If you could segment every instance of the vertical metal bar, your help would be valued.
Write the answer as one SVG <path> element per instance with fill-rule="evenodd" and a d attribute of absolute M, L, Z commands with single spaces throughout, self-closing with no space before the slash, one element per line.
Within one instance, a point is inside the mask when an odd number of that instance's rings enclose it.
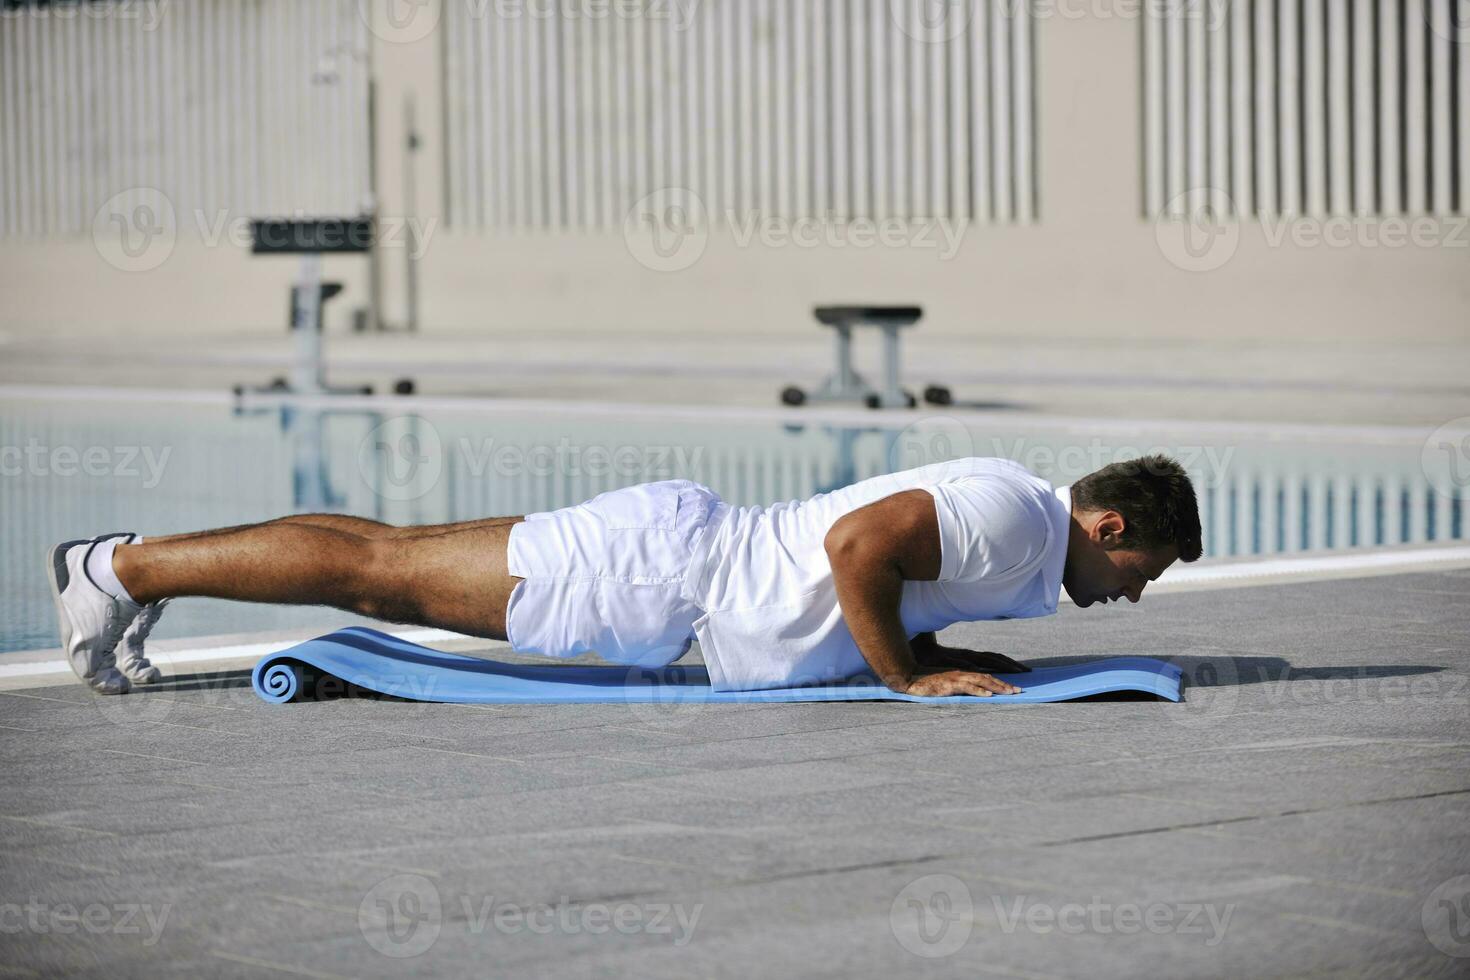
<path fill-rule="evenodd" d="M 1401 189 L 1402 173 L 1402 149 L 1400 141 L 1400 98 L 1399 75 L 1400 67 L 1399 0 L 1379 0 L 1378 54 L 1379 58 L 1379 212 L 1390 215 L 1402 213 L 1403 201 Z"/>
<path fill-rule="evenodd" d="M 882 1 L 869 5 L 868 75 L 871 80 L 871 100 L 869 114 L 872 138 L 872 216 L 880 221 L 891 214 L 891 196 L 889 158 L 896 142 L 890 135 L 892 97 L 888 75 L 888 53 L 891 42 L 893 9 L 889 3 Z"/>
<path fill-rule="evenodd" d="M 742 82 L 749 79 L 748 64 L 741 63 L 741 37 L 744 23 L 736 19 L 737 4 L 727 3 L 720 7 L 723 14 L 723 37 L 717 39 L 722 71 L 721 84 L 722 99 L 720 120 L 717 130 L 721 142 L 722 204 L 727 215 L 732 215 L 740 206 L 740 195 L 742 163 L 739 117 L 739 106 L 745 102 L 737 90 L 737 65 Z"/>
<path fill-rule="evenodd" d="M 888 83 L 886 87 L 891 153 L 891 198 L 890 213 L 906 220 L 914 215 L 909 176 L 913 154 L 914 133 L 908 93 L 910 83 L 908 65 L 910 47 L 908 33 L 902 26 L 913 13 L 906 2 L 887 4 L 889 16 L 900 21 L 889 28 L 888 42 L 889 58 Z"/>
<path fill-rule="evenodd" d="M 669 76 L 666 46 L 662 24 L 649 11 L 641 16 L 646 28 L 649 71 L 647 82 L 649 108 L 646 133 L 647 153 L 649 160 L 648 183 L 639 193 L 643 194 L 670 186 L 666 167 L 668 146 L 667 129 L 668 82 Z"/>
<path fill-rule="evenodd" d="M 527 85 L 526 110 L 527 128 L 524 152 L 527 162 L 530 226 L 538 231 L 547 228 L 549 169 L 545 151 L 548 125 L 544 35 L 549 30 L 545 18 L 539 14 L 546 8 L 527 7 L 524 37 Z M 633 66 L 636 78 L 642 79 L 642 51 L 635 41 Z M 645 87 L 635 82 L 636 106 L 641 102 Z M 639 188 L 645 187 L 645 171 L 640 170 Z M 640 22 L 635 22 L 635 39 L 641 36 Z M 648 192 L 640 189 L 635 196 Z M 639 162 L 644 162 L 640 153 Z"/>
<path fill-rule="evenodd" d="M 1376 140 L 1375 121 L 1374 69 L 1376 62 L 1374 0 L 1353 0 L 1352 49 L 1352 70 L 1353 148 L 1352 152 L 1353 212 L 1358 215 L 1368 215 L 1375 211 L 1376 164 L 1375 157 Z"/>
<path fill-rule="evenodd" d="M 812 210 L 825 221 L 830 220 L 832 203 L 830 195 L 830 113 L 829 108 L 831 92 L 827 51 L 831 12 L 827 0 L 808 0 L 811 28 L 809 33 L 813 63 L 812 126 L 814 135 L 812 173 Z"/>
<path fill-rule="evenodd" d="M 1351 212 L 1352 183 L 1351 102 L 1352 94 L 1349 85 L 1349 23 L 1350 5 L 1344 0 L 1327 5 L 1328 127 L 1330 146 L 1328 157 L 1328 208 L 1334 215 L 1345 215 Z"/>
<path fill-rule="evenodd" d="M 812 64 L 809 33 L 809 12 L 804 0 L 793 0 L 790 16 L 791 46 L 794 62 L 792 86 L 793 128 L 794 139 L 792 173 L 794 192 L 792 199 L 793 216 L 806 217 L 812 214 L 810 177 L 811 145 L 811 70 Z"/>
<path fill-rule="evenodd" d="M 546 211 L 544 217 L 546 228 L 557 230 L 565 227 L 565 186 L 563 181 L 564 151 L 562 136 L 563 130 L 563 91 L 561 73 L 561 15 L 559 7 L 549 7 L 541 19 L 541 32 L 543 93 L 540 111 L 544 120 L 543 159 Z"/>
<path fill-rule="evenodd" d="M 1457 47 L 1457 107 L 1458 161 L 1457 168 L 1459 197 L 1458 208 L 1459 214 L 1470 214 L 1470 44 L 1462 43 Z M 1456 32 L 1455 37 L 1461 41 L 1470 41 L 1470 12 L 1461 11 L 1460 18 L 1452 28 Z"/>
<path fill-rule="evenodd" d="M 595 24 L 599 97 L 599 224 L 605 228 L 620 228 L 626 213 L 618 208 L 620 192 L 619 146 L 622 123 L 621 104 L 623 97 L 618 74 L 618 17 L 610 20 L 599 20 Z"/>
<path fill-rule="evenodd" d="M 1300 106 L 1302 83 L 1299 59 L 1299 29 L 1297 0 L 1282 0 L 1279 7 L 1278 83 L 1280 176 L 1281 212 L 1293 215 L 1301 213 L 1302 167 L 1302 128 Z"/>
<path fill-rule="evenodd" d="M 1207 8 L 1192 4 L 1185 8 L 1181 13 L 1185 20 L 1187 40 L 1186 69 L 1186 102 L 1187 178 L 1188 209 L 1190 214 L 1195 214 L 1208 203 L 1208 116 L 1207 31 Z"/>
<path fill-rule="evenodd" d="M 774 121 L 774 104 L 777 100 L 773 82 L 776 40 L 776 28 L 772 17 L 771 0 L 747 0 L 757 4 L 751 42 L 757 67 L 753 102 L 754 114 L 753 132 L 757 148 L 756 181 L 756 206 L 763 216 L 772 216 L 778 212 L 777 193 L 778 174 L 775 144 L 779 138 Z"/>
<path fill-rule="evenodd" d="M 1172 207 L 1174 214 L 1182 214 L 1185 210 L 1183 196 L 1188 190 L 1187 152 L 1188 114 L 1187 106 L 1188 86 L 1185 62 L 1187 52 L 1185 26 L 1185 16 L 1189 10 L 1169 9 L 1165 12 L 1165 58 L 1166 124 L 1165 133 L 1167 161 L 1166 166 L 1165 207 Z"/>
<path fill-rule="evenodd" d="M 1414 215 L 1423 214 L 1428 210 L 1427 177 L 1428 166 L 1426 76 L 1424 0 L 1404 0 L 1404 98 L 1405 162 L 1407 185 L 1407 210 Z"/>
<path fill-rule="evenodd" d="M 1302 36 L 1304 53 L 1303 64 L 1304 141 L 1303 153 L 1306 212 L 1315 215 L 1325 214 L 1327 209 L 1327 177 L 1326 58 L 1326 28 L 1322 4 L 1325 0 L 1303 0 Z"/>
<path fill-rule="evenodd" d="M 1159 215 L 1166 202 L 1166 187 L 1164 93 L 1167 87 L 1165 73 L 1163 10 L 1160 5 L 1145 3 L 1140 9 L 1143 56 L 1143 121 L 1144 205 L 1146 216 Z"/>
<path fill-rule="evenodd" d="M 598 42 L 593 17 L 582 15 L 577 20 L 577 66 L 579 93 L 578 99 L 579 161 L 580 186 L 578 193 L 580 204 L 578 220 L 582 229 L 591 229 L 599 225 L 598 208 L 599 138 L 604 120 L 600 118 L 598 110 Z"/>
<path fill-rule="evenodd" d="M 971 139 L 970 129 L 971 113 L 967 76 L 969 47 L 966 31 L 954 29 L 947 43 L 949 86 L 949 154 L 948 165 L 950 206 L 946 215 L 963 229 L 970 214 L 970 170 L 969 166 Z M 974 0 L 971 0 L 970 16 L 974 16 Z"/>
<path fill-rule="evenodd" d="M 1252 42 L 1250 17 L 1251 7 L 1247 0 L 1234 0 L 1229 6 L 1230 20 L 1229 27 L 1231 107 L 1231 147 L 1232 191 L 1236 214 L 1245 215 L 1254 213 L 1254 152 L 1252 136 L 1251 65 Z"/>
<path fill-rule="evenodd" d="M 1013 107 L 1015 166 L 1014 203 L 1017 220 L 1028 224 L 1034 217 L 1035 192 L 1033 146 L 1032 49 L 1032 30 L 1030 0 L 1023 0 L 1016 4 L 1012 25 Z"/>
<path fill-rule="evenodd" d="M 1275 40 L 1276 0 L 1255 0 L 1255 199 L 1256 214 L 1270 214 L 1279 210 L 1277 187 L 1276 95 Z"/>
<path fill-rule="evenodd" d="M 756 41 L 752 4 L 748 2 L 737 5 L 737 29 L 734 43 L 738 45 L 738 75 L 736 81 L 738 100 L 738 115 L 735 120 L 739 170 L 734 207 L 750 212 L 759 207 L 756 194 L 757 172 L 757 135 L 755 131 L 755 111 L 753 103 L 756 85 L 754 48 Z"/>
<path fill-rule="evenodd" d="M 1452 90 L 1450 50 L 1453 27 L 1449 3 L 1444 0 L 1430 0 L 1429 14 L 1433 21 L 1431 30 L 1427 32 L 1427 42 L 1430 46 L 1431 81 L 1430 86 L 1430 139 L 1432 158 L 1432 179 L 1428 209 L 1439 216 L 1453 213 L 1452 185 L 1454 153 L 1451 119 L 1451 102 Z M 1470 15 L 1470 4 L 1461 4 L 1461 9 Z M 1468 46 L 1460 51 L 1462 59 L 1467 54 Z"/>
<path fill-rule="evenodd" d="M 933 96 L 928 90 L 928 60 L 933 57 L 932 46 L 925 42 L 922 28 L 924 13 L 921 8 L 925 0 L 910 0 L 907 12 L 912 26 L 909 39 L 909 78 L 908 83 L 911 150 L 911 168 L 909 173 L 911 185 L 910 216 L 918 218 L 927 217 L 937 213 L 935 188 L 931 187 L 930 159 L 932 152 L 934 125 L 929 112 Z"/>
<path fill-rule="evenodd" d="M 1009 52 L 1010 25 L 1005 3 L 993 2 L 991 6 L 991 28 L 992 138 L 994 147 L 993 174 L 993 198 L 996 220 L 1002 222 L 1010 222 L 1014 214 L 1014 198 L 1012 186 L 1011 97 L 1011 70 Z"/>
<path fill-rule="evenodd" d="M 717 111 L 719 91 L 717 68 L 718 60 L 725 56 L 721 42 L 717 10 L 705 5 L 702 9 L 703 26 L 700 62 L 703 68 L 702 117 L 703 126 L 702 147 L 703 180 L 702 191 L 713 224 L 719 202 L 720 158 L 720 118 Z"/>
<path fill-rule="evenodd" d="M 851 73 L 849 96 L 851 106 L 850 143 L 852 212 L 854 217 L 868 217 L 872 212 L 868 124 L 871 114 L 868 92 L 871 79 L 868 69 L 869 31 L 870 24 L 867 9 L 867 0 L 849 0 L 848 14 L 849 22 L 848 28 L 850 47 L 849 62 Z"/>
<path fill-rule="evenodd" d="M 839 221 L 851 216 L 849 179 L 850 151 L 848 112 L 851 85 L 847 65 L 847 25 L 849 18 L 848 0 L 834 0 L 830 25 L 831 87 L 832 125 L 831 136 L 833 213 Z"/>
<path fill-rule="evenodd" d="M 1210 203 L 1212 207 L 1222 207 L 1231 190 L 1230 153 L 1231 119 L 1229 111 L 1229 64 L 1228 45 L 1230 25 L 1227 0 L 1210 0 L 1207 17 L 1209 96 L 1209 173 L 1208 182 Z"/>
<path fill-rule="evenodd" d="M 528 110 L 524 54 L 530 35 L 523 16 L 509 16 L 500 21 L 506 36 L 506 72 L 509 78 L 511 128 L 508 148 L 511 158 L 511 180 L 509 228 L 524 228 L 529 222 L 529 183 L 527 178 L 528 146 Z M 626 213 L 626 207 L 618 207 L 617 212 L 619 219 Z M 622 28 L 627 23 L 620 17 L 614 20 Z M 628 171 L 621 166 L 617 172 L 624 177 Z M 623 86 L 617 85 L 619 96 L 624 96 Z"/>
<path fill-rule="evenodd" d="M 949 213 L 949 143 L 954 134 L 949 128 L 946 110 L 947 78 L 946 58 L 948 45 L 941 33 L 929 43 L 926 55 L 929 65 L 928 91 L 931 141 L 930 158 L 930 216 L 943 217 Z M 1029 37 L 1024 30 L 1019 30 L 1014 36 L 1017 47 L 1028 46 L 1025 54 L 1029 56 Z M 1023 100 L 1029 100 L 1029 91 L 1017 86 L 1017 104 L 1018 120 Z M 1029 17 L 1025 10 L 1026 0 L 1018 0 L 1018 19 L 1029 24 Z M 1022 53 L 1019 49 L 1015 53 L 1017 64 L 1021 63 Z M 1018 148 L 1022 145 L 1018 135 Z M 1018 134 L 1022 129 L 1018 122 Z"/>

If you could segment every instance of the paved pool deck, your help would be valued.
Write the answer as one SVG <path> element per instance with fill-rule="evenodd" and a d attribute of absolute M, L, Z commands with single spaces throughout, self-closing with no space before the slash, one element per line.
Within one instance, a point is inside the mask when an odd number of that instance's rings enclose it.
<path fill-rule="evenodd" d="M 1055 705 L 946 707 L 882 703 L 703 706 L 450 706 L 359 699 L 271 707 L 253 696 L 243 668 L 170 675 L 159 687 L 123 698 L 97 698 L 75 683 L 0 692 L 0 975 L 105 977 L 292 976 L 771 977 L 792 975 L 1070 977 L 1465 977 L 1470 969 L 1470 728 L 1470 567 L 1164 594 L 1133 607 L 1065 608 L 1053 619 L 954 627 L 944 638 L 1049 664 L 1127 653 L 1172 659 L 1187 673 L 1183 703 L 1120 699 Z"/>

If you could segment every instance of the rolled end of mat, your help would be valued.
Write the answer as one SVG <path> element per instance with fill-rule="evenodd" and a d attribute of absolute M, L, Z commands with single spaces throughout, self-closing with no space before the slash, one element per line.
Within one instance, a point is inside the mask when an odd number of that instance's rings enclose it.
<path fill-rule="evenodd" d="M 296 699 L 303 689 L 304 667 L 299 661 L 287 660 L 266 660 L 258 664 L 254 672 L 254 687 L 261 698 L 271 703 L 284 703 Z"/>

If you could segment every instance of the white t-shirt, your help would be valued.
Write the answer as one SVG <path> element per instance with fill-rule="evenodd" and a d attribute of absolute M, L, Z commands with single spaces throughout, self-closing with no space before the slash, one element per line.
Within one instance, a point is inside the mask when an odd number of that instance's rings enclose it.
<path fill-rule="evenodd" d="M 1066 488 L 1055 489 L 1017 464 L 1003 459 L 965 458 L 869 479 L 804 501 L 790 501 L 767 507 L 730 508 L 718 524 L 711 524 L 697 550 L 691 596 L 706 612 L 694 624 L 715 690 L 745 690 L 841 680 L 869 669 L 842 617 L 823 540 L 835 521 L 852 510 L 899 492 L 922 488 L 934 496 L 942 551 L 938 581 L 905 581 L 899 613 L 908 636 L 944 628 L 956 622 L 1043 616 L 1056 612 L 1068 537 L 1071 492 Z"/>

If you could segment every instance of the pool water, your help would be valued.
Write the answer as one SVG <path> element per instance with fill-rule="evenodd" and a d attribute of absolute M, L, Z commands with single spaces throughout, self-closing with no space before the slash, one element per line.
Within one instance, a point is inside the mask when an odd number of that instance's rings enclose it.
<path fill-rule="evenodd" d="M 904 427 L 803 421 L 800 414 L 764 419 L 586 415 L 487 408 L 419 410 L 412 404 L 324 409 L 276 406 L 239 413 L 224 401 L 80 402 L 0 399 L 0 652 L 48 648 L 58 642 L 42 558 L 56 541 L 118 530 L 160 534 L 264 520 L 290 513 L 335 511 L 398 524 L 435 523 L 543 510 L 578 502 L 606 489 L 676 476 L 706 483 L 735 505 L 807 497 L 870 476 L 968 454 L 1014 458 L 1057 485 L 1070 482 L 1100 465 L 1151 451 L 1170 451 L 1189 469 L 1200 496 L 1206 558 L 1277 555 L 1463 539 L 1465 502 L 1425 469 L 1423 436 L 1396 430 L 1278 430 L 1232 433 L 1223 427 L 1130 423 L 1126 427 L 1055 420 L 925 415 L 900 416 Z M 170 610 L 157 635 L 190 636 L 338 625 L 352 618 L 335 611 L 191 600 Z"/>

